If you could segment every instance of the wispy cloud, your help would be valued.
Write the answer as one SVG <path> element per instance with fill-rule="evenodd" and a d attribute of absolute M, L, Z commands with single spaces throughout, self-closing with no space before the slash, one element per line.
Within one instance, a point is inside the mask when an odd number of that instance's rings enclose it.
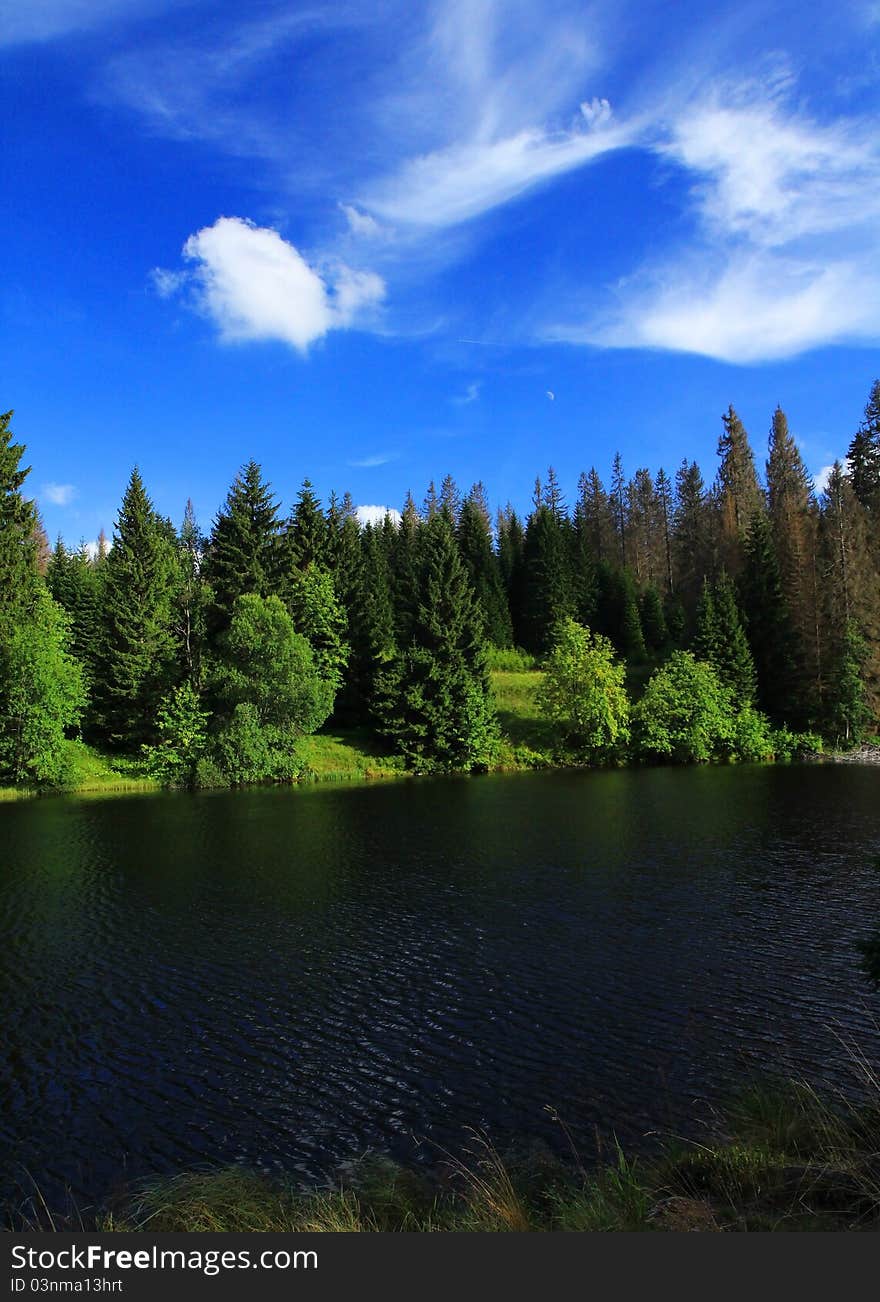
<path fill-rule="evenodd" d="M 453 225 L 484 214 L 537 186 L 628 144 L 637 138 L 636 125 L 552 132 L 542 127 L 529 128 L 497 140 L 465 142 L 406 162 L 398 172 L 365 193 L 364 204 L 372 210 L 395 221 L 431 227 Z"/>
<path fill-rule="evenodd" d="M 372 272 L 355 270 L 339 262 L 320 269 L 312 265 L 276 231 L 237 217 L 221 217 L 213 224 L 188 237 L 182 253 L 193 269 L 182 281 L 179 273 L 159 273 L 160 283 L 180 288 L 184 283 L 193 289 L 197 307 L 215 323 L 223 342 L 274 340 L 284 342 L 302 353 L 331 330 L 353 326 L 360 314 L 376 308 L 386 292 L 382 279 Z"/>
<path fill-rule="evenodd" d="M 62 507 L 66 507 L 75 499 L 78 494 L 77 488 L 71 484 L 49 482 L 42 485 L 42 496 L 51 504 Z"/>
<path fill-rule="evenodd" d="M 752 82 L 683 109 L 653 146 L 657 154 L 678 164 L 693 180 L 689 194 L 698 234 L 685 247 L 633 272 L 617 288 L 613 305 L 592 313 L 581 323 L 550 326 L 548 337 L 611 347 L 646 347 L 691 352 L 731 362 L 748 363 L 790 357 L 821 344 L 880 338 L 880 142 L 867 123 L 857 119 L 820 126 L 791 108 L 782 92 L 762 97 Z"/>
<path fill-rule="evenodd" d="M 346 463 L 351 467 L 356 468 L 377 468 L 390 463 L 397 459 L 399 454 L 395 453 L 377 453 L 363 458 L 350 460 Z"/>
<path fill-rule="evenodd" d="M 479 401 L 482 385 L 482 381 L 476 381 L 468 384 L 464 393 L 459 395 L 454 396 L 451 400 L 455 406 L 467 406 Z"/>
<path fill-rule="evenodd" d="M 172 6 L 175 0 L 28 0 L 27 4 L 16 0 L 4 0 L 0 7 L 0 45 L 12 45 L 48 41 L 73 33 L 90 30 L 115 22 L 159 12 Z"/>

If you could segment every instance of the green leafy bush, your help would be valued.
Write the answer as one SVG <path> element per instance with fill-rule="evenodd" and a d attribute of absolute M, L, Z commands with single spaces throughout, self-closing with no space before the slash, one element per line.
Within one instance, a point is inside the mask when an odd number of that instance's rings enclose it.
<path fill-rule="evenodd" d="M 585 757 L 594 762 L 606 760 L 617 754 L 629 739 L 630 706 L 625 686 L 626 668 L 616 657 L 611 640 L 568 618 L 556 625 L 552 647 L 545 666 L 545 675 L 537 694 L 538 704 L 544 713 L 562 727 L 566 742 Z"/>

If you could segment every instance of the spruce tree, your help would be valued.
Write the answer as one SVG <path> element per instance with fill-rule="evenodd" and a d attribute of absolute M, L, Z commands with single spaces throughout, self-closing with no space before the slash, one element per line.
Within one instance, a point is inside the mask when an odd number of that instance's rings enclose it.
<path fill-rule="evenodd" d="M 757 705 L 776 722 L 786 722 L 792 719 L 793 688 L 796 676 L 791 620 L 785 598 L 768 517 L 762 512 L 755 512 L 746 544 L 744 564 L 739 586 L 748 640 L 752 652 L 757 678 Z"/>
<path fill-rule="evenodd" d="M 180 675 L 176 666 L 173 603 L 178 580 L 175 554 L 145 489 L 138 469 L 134 468 L 117 518 L 113 546 L 104 565 L 102 592 L 102 643 L 96 670 L 94 701 L 96 729 L 112 747 L 133 750 L 154 740 L 158 705 Z"/>
<path fill-rule="evenodd" d="M 424 770 L 466 770 L 487 765 L 496 743 L 496 726 L 489 691 L 482 617 L 445 512 L 437 510 L 423 527 L 418 589 L 420 597 L 409 640 L 382 677 L 382 730 L 411 765 Z"/>
<path fill-rule="evenodd" d="M 536 654 L 544 654 L 551 645 L 555 625 L 575 611 L 575 594 L 571 563 L 570 526 L 567 519 L 559 517 L 543 500 L 530 517 L 526 528 L 523 553 L 522 640 L 525 648 Z"/>
<path fill-rule="evenodd" d="M 813 498 L 812 481 L 805 467 L 796 443 L 789 430 L 784 412 L 777 406 L 772 422 L 767 465 L 768 510 L 782 587 L 790 615 L 792 636 L 791 652 L 794 662 L 790 718 L 803 726 L 820 714 L 821 678 L 821 648 L 817 634 L 816 601 L 817 594 L 815 584 L 818 513 Z"/>
<path fill-rule="evenodd" d="M 726 569 L 735 577 L 742 567 L 744 545 L 755 514 L 763 510 L 764 500 L 756 473 L 753 453 L 745 430 L 734 408 L 730 406 L 727 413 L 722 416 L 723 431 L 719 439 L 718 452 L 720 459 L 716 488 L 716 495 L 720 517 L 721 560 Z"/>
<path fill-rule="evenodd" d="M 484 507 L 473 493 L 462 502 L 459 514 L 456 536 L 461 556 L 475 593 L 483 619 L 486 639 L 498 648 L 512 646 L 512 629 L 506 596 L 496 555 L 492 547 L 491 528 Z"/>
<path fill-rule="evenodd" d="M 328 561 L 328 550 L 330 543 L 328 523 L 310 480 L 305 478 L 299 491 L 294 509 L 282 535 L 282 548 L 284 559 L 285 581 L 289 580 L 292 570 L 302 571 L 311 565 L 325 566 Z"/>
<path fill-rule="evenodd" d="M 714 668 L 720 680 L 730 691 L 733 703 L 738 711 L 752 705 L 756 688 L 756 674 L 754 661 L 737 603 L 734 586 L 727 573 L 722 573 L 711 589 L 706 585 L 698 610 L 697 633 L 694 650 L 698 658 Z"/>
<path fill-rule="evenodd" d="M 650 584 L 642 593 L 639 600 L 640 622 L 647 650 L 655 654 L 661 653 L 668 645 L 669 637 L 662 600 L 656 587 Z"/>
<path fill-rule="evenodd" d="M 33 503 L 24 497 L 21 490 L 30 470 L 19 465 L 25 450 L 24 445 L 12 442 L 11 423 L 13 412 L 0 413 L 0 636 L 3 624 L 14 621 L 17 613 L 30 602 L 34 577 L 37 572 L 38 548 L 36 511 Z"/>
<path fill-rule="evenodd" d="M 516 645 L 523 645 L 524 637 L 523 595 L 524 581 L 524 558 L 525 536 L 522 522 L 509 502 L 503 510 L 499 510 L 496 519 L 496 535 L 499 570 L 506 595 L 514 641 Z"/>
<path fill-rule="evenodd" d="M 393 660 L 396 652 L 394 611 L 391 590 L 389 555 L 380 531 L 368 523 L 362 531 L 358 564 L 355 573 L 348 610 L 348 623 L 351 654 L 348 669 L 341 696 L 337 703 L 337 714 L 348 721 L 364 724 L 377 724 L 377 679 Z"/>
<path fill-rule="evenodd" d="M 676 494 L 673 521 L 673 535 L 671 547 L 675 590 L 681 598 L 689 627 L 693 627 L 696 609 L 705 580 L 712 572 L 709 543 L 711 525 L 709 505 L 704 479 L 697 463 L 684 460 L 676 473 Z"/>
<path fill-rule="evenodd" d="M 216 516 L 204 559 L 204 576 L 212 591 L 210 630 L 214 636 L 228 625 L 236 597 L 252 593 L 264 597 L 278 593 L 281 576 L 281 553 L 279 545 L 278 507 L 270 486 L 263 480 L 261 467 L 252 459 L 240 471 L 230 489 L 223 507 Z"/>
<path fill-rule="evenodd" d="M 847 457 L 848 473 L 854 491 L 860 503 L 869 510 L 880 513 L 880 378 L 872 386 L 864 413 L 864 418 L 850 445 Z"/>
<path fill-rule="evenodd" d="M 198 525 L 192 500 L 188 499 L 177 545 L 179 582 L 175 603 L 175 620 L 185 678 L 196 693 L 201 689 L 203 678 L 203 661 L 207 632 L 208 611 L 212 595 L 202 577 L 202 563 L 205 543 Z"/>

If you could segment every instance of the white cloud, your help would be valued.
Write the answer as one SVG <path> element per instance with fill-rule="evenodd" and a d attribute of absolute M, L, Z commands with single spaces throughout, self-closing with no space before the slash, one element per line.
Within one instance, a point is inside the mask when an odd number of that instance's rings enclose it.
<path fill-rule="evenodd" d="M 393 508 L 379 505 L 361 505 L 356 508 L 356 516 L 362 527 L 368 524 L 378 525 L 382 524 L 387 516 L 390 516 L 395 526 L 399 526 L 402 518 L 400 512 Z"/>
<path fill-rule="evenodd" d="M 302 352 L 333 329 L 351 327 L 360 315 L 378 306 L 385 293 L 384 281 L 372 272 L 357 271 L 337 262 L 321 272 L 309 264 L 300 252 L 276 231 L 236 217 L 223 217 L 188 238 L 182 251 L 186 260 L 195 265 L 190 277 L 199 307 L 216 325 L 223 341 L 279 340 Z"/>
<path fill-rule="evenodd" d="M 157 294 L 162 298 L 170 298 L 185 286 L 188 274 L 184 271 L 174 271 L 157 267 L 150 272 L 150 278 Z"/>
<path fill-rule="evenodd" d="M 873 223 L 880 214 L 880 152 L 875 125 L 854 121 L 821 125 L 787 112 L 778 99 L 755 100 L 755 89 L 751 84 L 731 90 L 727 103 L 718 96 L 683 112 L 672 126 L 670 139 L 658 149 L 701 178 L 693 194 L 704 221 L 725 235 L 741 235 L 764 246 L 786 245 L 799 238 Z"/>
<path fill-rule="evenodd" d="M 554 391 L 546 390 L 546 395 L 549 401 L 554 402 L 556 396 Z"/>
<path fill-rule="evenodd" d="M 791 357 L 820 345 L 880 339 L 880 140 L 859 119 L 820 126 L 789 108 L 784 97 L 786 83 L 782 78 L 764 94 L 752 82 L 679 108 L 651 145 L 658 155 L 678 163 L 694 180 L 688 196 L 698 228 L 685 247 L 625 278 L 617 287 L 613 308 L 586 314 L 587 320 L 547 329 L 547 337 L 610 347 L 648 347 L 695 353 L 734 363 L 751 363 Z"/>
<path fill-rule="evenodd" d="M 101 551 L 101 544 L 99 540 L 86 541 L 83 545 L 87 556 L 93 562 L 99 558 Z M 108 552 L 113 546 L 112 539 L 105 539 L 104 546 Z"/>
<path fill-rule="evenodd" d="M 481 380 L 469 383 L 464 394 L 452 398 L 452 402 L 458 406 L 465 406 L 473 404 L 479 400 L 482 384 Z"/>
<path fill-rule="evenodd" d="M 535 126 L 495 140 L 460 143 L 407 161 L 396 174 L 380 182 L 363 196 L 365 205 L 382 216 L 399 222 L 430 227 L 441 227 L 466 221 L 505 203 L 540 184 L 634 141 L 638 129 L 632 125 L 626 127 L 552 132 Z"/>
<path fill-rule="evenodd" d="M 397 453 L 379 453 L 359 459 L 351 460 L 347 463 L 350 467 L 357 468 L 377 468 L 385 465 L 397 459 Z"/>
<path fill-rule="evenodd" d="M 50 482 L 43 485 L 43 495 L 46 500 L 56 506 L 64 507 L 70 504 L 77 495 L 78 491 L 74 485 Z"/>
<path fill-rule="evenodd" d="M 602 126 L 610 120 L 613 111 L 609 102 L 606 98 L 594 98 L 589 101 L 581 102 L 580 107 L 580 112 L 585 121 L 592 127 Z"/>
<path fill-rule="evenodd" d="M 822 344 L 874 337 L 880 330 L 880 272 L 846 260 L 826 265 L 759 253 L 746 253 L 718 266 L 710 255 L 702 262 L 666 267 L 657 277 L 647 277 L 641 288 L 635 280 L 626 286 L 619 313 L 582 327 L 559 327 L 547 333 L 556 339 L 614 347 L 644 347 L 689 352 L 739 364 L 786 358 Z"/>
<path fill-rule="evenodd" d="M 353 205 L 340 202 L 339 207 L 346 218 L 350 232 L 354 235 L 369 239 L 387 238 L 391 232 L 368 213 L 363 212 Z"/>
<path fill-rule="evenodd" d="M 814 486 L 817 494 L 823 494 L 827 489 L 831 474 L 834 468 L 833 463 L 823 467 L 813 475 Z M 846 474 L 849 469 L 849 458 L 844 458 L 841 463 L 844 471 Z"/>

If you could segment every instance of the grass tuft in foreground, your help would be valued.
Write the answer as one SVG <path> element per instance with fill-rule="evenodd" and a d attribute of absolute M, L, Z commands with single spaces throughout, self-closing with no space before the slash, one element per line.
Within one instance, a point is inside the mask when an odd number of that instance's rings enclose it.
<path fill-rule="evenodd" d="M 450 1157 L 441 1171 L 417 1172 L 373 1156 L 352 1165 L 335 1187 L 302 1193 L 283 1181 L 238 1167 L 191 1173 L 147 1184 L 124 1198 L 113 1210 L 86 1217 L 82 1211 L 54 1218 L 37 1194 L 7 1220 L 17 1230 L 92 1228 L 105 1231 L 194 1232 L 646 1232 L 855 1231 L 880 1229 L 880 1087 L 869 1066 L 861 1063 L 871 1082 L 871 1101 L 854 1107 L 841 1096 L 823 1097 L 807 1085 L 750 1089 L 719 1120 L 718 1137 L 706 1143 L 671 1143 L 653 1159 L 630 1159 L 616 1143 L 611 1157 L 588 1171 L 578 1161 L 563 1163 L 544 1150 L 503 1157 L 482 1134 L 474 1134 L 462 1157 Z"/>

